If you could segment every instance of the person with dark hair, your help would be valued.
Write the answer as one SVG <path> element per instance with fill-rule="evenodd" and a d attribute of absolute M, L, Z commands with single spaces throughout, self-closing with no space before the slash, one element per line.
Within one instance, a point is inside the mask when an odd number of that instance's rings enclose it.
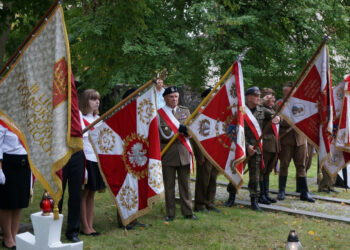
<path fill-rule="evenodd" d="M 196 173 L 195 196 L 195 208 L 194 206 L 195 211 L 203 212 L 210 211 L 220 212 L 220 210 L 216 208 L 214 201 L 215 201 L 216 187 L 216 183 L 218 171 L 210 162 L 204 155 L 200 150 L 197 144 L 193 140 L 192 142 L 193 152 L 195 156 L 196 160 Z M 209 88 L 202 92 L 201 97 L 204 99 L 210 92 L 212 88 Z"/>
<path fill-rule="evenodd" d="M 87 235 L 98 236 L 100 233 L 93 228 L 94 206 L 95 191 L 104 192 L 106 187 L 100 172 L 98 165 L 96 156 L 94 152 L 91 144 L 88 137 L 88 133 L 87 132 L 83 134 L 84 152 L 86 158 L 86 162 L 87 182 L 84 186 L 82 193 L 81 206 L 80 205 L 82 227 L 81 232 L 83 235 Z M 93 89 L 86 89 L 82 94 L 80 105 L 83 120 L 82 129 L 84 129 L 97 119 L 99 118 L 98 113 L 99 113 L 100 97 L 99 93 Z M 95 127 L 99 125 L 98 123 Z"/>
<path fill-rule="evenodd" d="M 0 125 L 0 203 L 0 224 L 3 234 L 3 240 L 2 244 L 4 248 L 12 249 L 16 249 L 16 244 L 15 237 L 18 232 L 22 209 L 28 207 L 30 198 L 31 173 L 28 160 L 27 153 L 16 134 L 12 132 L 9 128 Z"/>

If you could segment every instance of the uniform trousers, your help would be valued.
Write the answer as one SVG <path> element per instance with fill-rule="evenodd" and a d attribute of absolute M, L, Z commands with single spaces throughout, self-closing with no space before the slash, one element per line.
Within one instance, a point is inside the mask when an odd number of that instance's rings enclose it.
<path fill-rule="evenodd" d="M 82 187 L 84 170 L 84 163 L 85 159 L 83 151 L 79 151 L 72 155 L 72 156 L 66 165 L 64 166 L 62 176 L 62 185 L 63 191 L 62 198 L 59 203 L 59 210 L 62 214 L 62 208 L 65 189 L 68 180 L 68 190 L 69 194 L 68 205 L 68 212 L 67 221 L 66 236 L 77 236 L 79 232 L 80 222 L 80 207 Z"/>
<path fill-rule="evenodd" d="M 261 170 L 260 177 L 260 181 L 266 180 L 270 180 L 269 179 L 270 174 L 276 165 L 278 158 L 278 153 L 274 152 L 264 152 L 263 156 L 264 164 L 264 169 Z"/>
<path fill-rule="evenodd" d="M 202 210 L 205 208 L 215 208 L 215 203 L 214 205 L 216 190 L 216 183 L 218 171 L 206 158 L 204 164 L 200 165 L 197 163 L 196 175 L 195 194 L 195 210 Z"/>
<path fill-rule="evenodd" d="M 259 197 L 259 181 L 261 165 L 261 154 L 256 154 L 256 153 L 249 159 L 248 163 L 249 175 L 248 189 L 250 193 L 250 197 Z"/>
<path fill-rule="evenodd" d="M 175 210 L 176 206 L 175 201 L 175 184 L 176 174 L 177 172 L 180 197 L 181 212 L 184 216 L 188 215 L 192 215 L 192 201 L 189 182 L 190 178 L 190 165 L 181 166 L 175 167 L 177 166 L 164 166 L 162 167 L 163 171 L 163 176 L 165 192 L 166 210 L 166 216 L 170 216 L 175 217 Z"/>
<path fill-rule="evenodd" d="M 307 153 L 307 145 L 305 144 L 299 146 L 286 144 L 281 145 L 280 160 L 280 176 L 288 176 L 288 169 L 291 159 L 293 159 L 295 167 L 296 167 L 296 176 L 299 177 L 306 177 L 306 169 L 305 164 Z"/>

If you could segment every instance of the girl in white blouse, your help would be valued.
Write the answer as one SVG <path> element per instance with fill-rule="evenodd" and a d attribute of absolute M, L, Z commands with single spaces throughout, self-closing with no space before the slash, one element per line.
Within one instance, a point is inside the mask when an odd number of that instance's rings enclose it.
<path fill-rule="evenodd" d="M 97 163 L 97 159 L 90 142 L 88 138 L 88 132 L 83 134 L 84 152 L 86 159 L 87 183 L 84 187 L 81 203 L 81 218 L 82 228 L 81 233 L 84 235 L 98 236 L 100 233 L 96 231 L 93 227 L 94 207 L 94 200 L 95 192 L 98 191 L 100 192 L 105 190 L 106 188 Z M 100 99 L 99 93 L 95 90 L 91 89 L 86 89 L 82 94 L 80 103 L 82 115 L 83 122 L 82 123 L 83 129 L 94 121 L 98 118 Z M 99 125 L 98 123 L 95 127 Z"/>
<path fill-rule="evenodd" d="M 27 153 L 16 134 L 4 125 L 0 125 L 0 203 L 0 224 L 2 229 L 4 242 L 3 240 L 2 244 L 4 248 L 15 249 L 16 244 L 15 237 L 18 231 L 20 222 L 22 208 L 27 208 L 29 204 L 31 180 L 31 173 L 28 161 Z"/>

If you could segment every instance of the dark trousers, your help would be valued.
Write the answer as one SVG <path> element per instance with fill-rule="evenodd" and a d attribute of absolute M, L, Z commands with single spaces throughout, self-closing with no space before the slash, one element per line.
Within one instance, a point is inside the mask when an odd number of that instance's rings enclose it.
<path fill-rule="evenodd" d="M 163 176 L 165 192 L 166 210 L 166 216 L 175 216 L 175 187 L 176 171 L 178 176 L 178 184 L 179 188 L 180 198 L 181 211 L 184 216 L 192 214 L 192 201 L 190 187 L 189 183 L 190 179 L 190 165 L 181 166 L 177 167 L 173 166 L 163 166 Z"/>
<path fill-rule="evenodd" d="M 216 190 L 216 183 L 218 171 L 207 159 L 202 166 L 197 163 L 196 175 L 195 194 L 195 209 L 200 210 L 207 208 L 215 208 L 215 203 L 214 205 Z"/>
<path fill-rule="evenodd" d="M 82 184 L 84 169 L 84 163 L 85 159 L 84 156 L 83 151 L 79 151 L 72 155 L 72 156 L 66 165 L 64 166 L 62 176 L 62 184 L 63 192 L 62 197 L 59 203 L 59 210 L 62 214 L 62 208 L 65 190 L 67 181 L 68 181 L 68 190 L 69 194 L 68 205 L 68 212 L 67 223 L 66 236 L 74 236 L 78 235 L 79 231 L 80 223 L 80 208 L 81 196 Z"/>

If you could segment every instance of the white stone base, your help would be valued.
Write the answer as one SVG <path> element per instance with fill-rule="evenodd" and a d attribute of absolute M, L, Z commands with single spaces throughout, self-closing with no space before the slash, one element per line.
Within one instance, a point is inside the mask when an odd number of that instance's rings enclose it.
<path fill-rule="evenodd" d="M 28 232 L 16 235 L 16 249 L 23 250 L 35 250 L 58 249 L 63 250 L 67 249 L 72 250 L 83 250 L 83 242 L 64 244 L 60 241 L 63 218 L 63 216 L 61 213 L 58 220 L 54 220 L 52 212 L 49 216 L 41 216 L 42 212 L 38 212 L 31 215 L 32 222 L 35 236 Z"/>

